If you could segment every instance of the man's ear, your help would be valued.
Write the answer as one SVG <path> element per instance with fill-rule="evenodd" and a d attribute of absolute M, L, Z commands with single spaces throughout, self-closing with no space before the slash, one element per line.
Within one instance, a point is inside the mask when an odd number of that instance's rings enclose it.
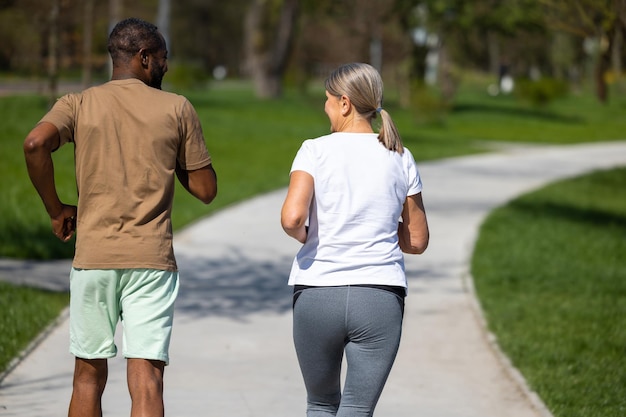
<path fill-rule="evenodd" d="M 139 52 L 140 57 L 142 66 L 147 67 L 148 65 L 148 54 L 146 50 L 142 48 Z"/>

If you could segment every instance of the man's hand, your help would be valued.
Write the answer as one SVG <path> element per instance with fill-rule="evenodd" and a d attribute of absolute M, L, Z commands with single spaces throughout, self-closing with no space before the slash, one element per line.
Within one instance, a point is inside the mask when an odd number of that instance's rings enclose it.
<path fill-rule="evenodd" d="M 63 205 L 61 212 L 57 215 L 51 218 L 53 232 L 61 241 L 66 242 L 70 240 L 76 229 L 76 223 L 77 207 L 70 205 Z"/>

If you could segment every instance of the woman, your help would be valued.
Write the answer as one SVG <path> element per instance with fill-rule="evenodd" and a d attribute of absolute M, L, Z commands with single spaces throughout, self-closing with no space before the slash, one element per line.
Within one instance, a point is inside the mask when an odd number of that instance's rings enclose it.
<path fill-rule="evenodd" d="M 403 145 L 391 117 L 382 107 L 383 84 L 379 74 L 370 64 L 354 63 L 339 67 L 327 78 L 325 110 L 331 125 L 331 134 L 303 142 L 293 162 L 288 191 L 281 213 L 281 224 L 287 234 L 304 244 L 294 260 L 289 282 L 294 288 L 293 333 L 295 347 L 307 392 L 307 416 L 372 416 L 396 355 L 400 339 L 405 295 L 407 286 L 402 252 L 420 255 L 428 246 L 429 234 L 421 193 L 422 185 L 413 156 Z M 343 394 L 340 385 L 341 362 L 345 350 L 347 371 Z M 382 119 L 380 133 L 374 133 L 371 122 L 379 113 Z"/>

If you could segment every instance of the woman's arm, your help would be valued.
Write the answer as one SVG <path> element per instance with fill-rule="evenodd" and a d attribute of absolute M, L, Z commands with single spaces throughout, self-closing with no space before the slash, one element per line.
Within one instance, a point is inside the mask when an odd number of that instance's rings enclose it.
<path fill-rule="evenodd" d="M 307 235 L 305 224 L 309 214 L 309 208 L 313 197 L 314 189 L 314 182 L 313 178 L 309 173 L 302 171 L 295 171 L 291 173 L 288 192 L 281 210 L 281 224 L 286 233 L 300 242 L 305 243 Z"/>
<path fill-rule="evenodd" d="M 429 231 L 421 193 L 407 197 L 403 207 L 402 218 L 402 222 L 399 223 L 398 230 L 399 244 L 402 251 L 411 254 L 421 254 L 426 250 L 429 240 Z"/>

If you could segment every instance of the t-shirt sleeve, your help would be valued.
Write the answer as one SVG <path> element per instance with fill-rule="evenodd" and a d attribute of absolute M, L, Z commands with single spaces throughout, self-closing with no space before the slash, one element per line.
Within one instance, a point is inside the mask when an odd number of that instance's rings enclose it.
<path fill-rule="evenodd" d="M 200 122 L 197 113 L 190 102 L 186 99 L 184 99 L 179 121 L 182 140 L 178 155 L 178 164 L 185 170 L 191 171 L 202 168 L 211 164 L 211 157 L 208 151 Z"/>
<path fill-rule="evenodd" d="M 67 94 L 57 100 L 50 111 L 42 118 L 40 122 L 47 122 L 56 126 L 60 136 L 60 146 L 74 141 L 74 137 L 76 118 L 76 109 L 80 102 L 80 95 L 76 94 Z"/>
<path fill-rule="evenodd" d="M 293 173 L 295 171 L 303 171 L 308 173 L 313 176 L 315 176 L 315 166 L 313 162 L 314 160 L 312 150 L 311 141 L 307 140 L 302 144 L 295 157 L 291 168 L 290 173 Z"/>
<path fill-rule="evenodd" d="M 415 195 L 421 192 L 423 187 L 420 175 L 418 170 L 417 165 L 411 152 L 405 147 L 403 155 L 403 159 L 405 160 L 405 168 L 407 173 L 408 187 L 407 196 Z"/>

